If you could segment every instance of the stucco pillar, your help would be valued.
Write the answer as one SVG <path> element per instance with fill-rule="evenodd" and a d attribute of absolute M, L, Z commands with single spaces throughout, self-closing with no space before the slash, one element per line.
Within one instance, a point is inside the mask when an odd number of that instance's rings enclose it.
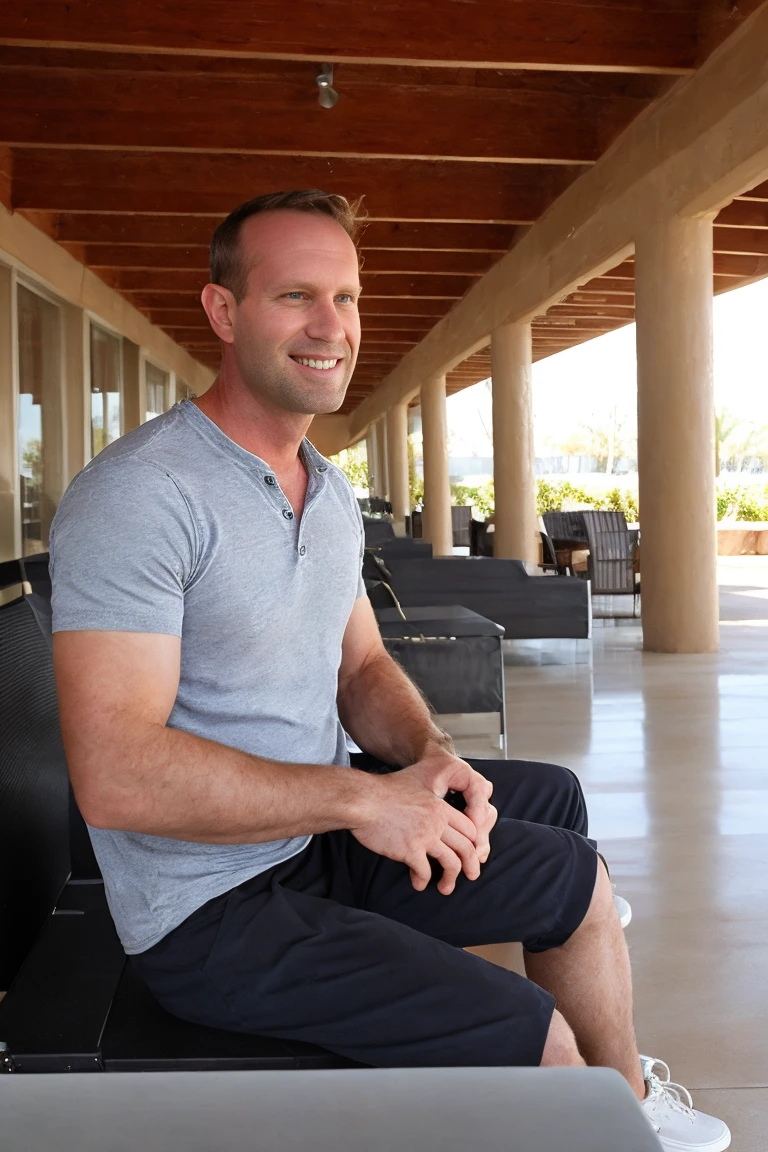
<path fill-rule="evenodd" d="M 376 423 L 375 428 L 377 469 L 376 474 L 375 495 L 384 499 L 388 498 L 387 454 L 385 417 L 381 417 Z"/>
<path fill-rule="evenodd" d="M 713 265 L 711 220 L 671 218 L 636 237 L 636 287 L 639 493 L 641 532 L 642 613 L 645 650 L 660 652 L 704 653 L 718 650 L 718 607 L 715 490 L 714 409 L 712 366 L 712 317 Z"/>
<path fill-rule="evenodd" d="M 389 498 L 392 506 L 395 525 L 404 525 L 405 517 L 410 514 L 408 452 L 408 402 L 402 402 L 389 409 L 386 418 L 386 434 L 388 454 L 388 468 Z"/>
<path fill-rule="evenodd" d="M 493 445 L 495 505 L 494 557 L 519 559 L 534 564 L 538 562 L 537 525 L 531 372 L 532 343 L 530 322 L 515 322 L 495 328 L 491 341 Z"/>
<path fill-rule="evenodd" d="M 452 534 L 451 505 L 448 460 L 446 402 L 446 382 L 444 376 L 435 376 L 426 380 L 421 387 L 420 400 L 422 423 L 424 478 L 424 510 L 423 537 L 432 543 L 434 556 L 447 556 L 452 554 Z"/>

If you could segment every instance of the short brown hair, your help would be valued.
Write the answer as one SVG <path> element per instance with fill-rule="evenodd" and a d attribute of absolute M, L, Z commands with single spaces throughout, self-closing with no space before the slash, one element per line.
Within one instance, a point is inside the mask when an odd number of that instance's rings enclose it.
<path fill-rule="evenodd" d="M 250 217 L 267 211 L 290 210 L 331 217 L 344 229 L 356 246 L 363 226 L 362 197 L 351 203 L 341 195 L 326 193 L 318 188 L 266 194 L 247 201 L 236 208 L 218 225 L 211 239 L 209 257 L 211 281 L 229 289 L 238 303 L 246 296 L 248 269 L 243 262 L 239 241 L 240 228 L 243 222 Z"/>

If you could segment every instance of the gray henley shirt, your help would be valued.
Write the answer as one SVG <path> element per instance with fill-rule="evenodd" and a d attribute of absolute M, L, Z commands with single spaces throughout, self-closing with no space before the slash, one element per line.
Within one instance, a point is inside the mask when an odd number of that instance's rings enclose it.
<path fill-rule="evenodd" d="M 298 522 L 269 465 L 233 442 L 189 400 L 110 445 L 73 480 L 56 513 L 50 540 L 54 631 L 109 630 L 181 636 L 181 682 L 168 725 L 259 756 L 290 762 L 345 765 L 349 763 L 336 703 L 342 637 L 356 597 L 365 594 L 361 574 L 363 535 L 361 514 L 346 476 L 304 440 L 302 453 L 309 477 L 304 512 Z M 95 853 L 103 874 L 109 906 L 126 953 L 138 953 L 151 947 L 204 903 L 304 849 L 310 837 L 249 844 L 215 845 L 135 833 L 89 828 Z"/>

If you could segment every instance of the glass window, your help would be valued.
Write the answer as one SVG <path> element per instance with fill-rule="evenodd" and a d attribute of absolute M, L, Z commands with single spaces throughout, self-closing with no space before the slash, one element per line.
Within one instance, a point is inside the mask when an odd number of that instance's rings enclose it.
<path fill-rule="evenodd" d="M 91 323 L 90 334 L 91 378 L 91 449 L 93 457 L 120 436 L 121 418 L 121 350 L 119 337 Z"/>
<path fill-rule="evenodd" d="M 59 458 L 56 441 L 57 425 L 60 421 L 60 309 L 34 292 L 19 284 L 17 289 L 19 402 L 18 419 L 18 455 L 20 479 L 22 555 L 29 555 L 47 550 L 50 525 L 55 510 L 58 488 L 55 475 Z"/>
<path fill-rule="evenodd" d="M 146 420 L 151 419 L 165 412 L 168 407 L 169 375 L 150 362 L 145 360 L 146 386 L 147 397 L 146 408 Z"/>

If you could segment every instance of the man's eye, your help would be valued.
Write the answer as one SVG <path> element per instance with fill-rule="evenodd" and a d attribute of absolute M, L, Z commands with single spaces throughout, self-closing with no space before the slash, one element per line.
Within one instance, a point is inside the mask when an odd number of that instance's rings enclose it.
<path fill-rule="evenodd" d="M 301 291 L 294 292 L 290 292 L 285 294 L 286 298 L 293 299 L 302 299 L 304 295 Z"/>
<path fill-rule="evenodd" d="M 350 294 L 340 294 L 337 298 L 338 301 L 342 303 L 354 303 L 354 297 Z"/>

